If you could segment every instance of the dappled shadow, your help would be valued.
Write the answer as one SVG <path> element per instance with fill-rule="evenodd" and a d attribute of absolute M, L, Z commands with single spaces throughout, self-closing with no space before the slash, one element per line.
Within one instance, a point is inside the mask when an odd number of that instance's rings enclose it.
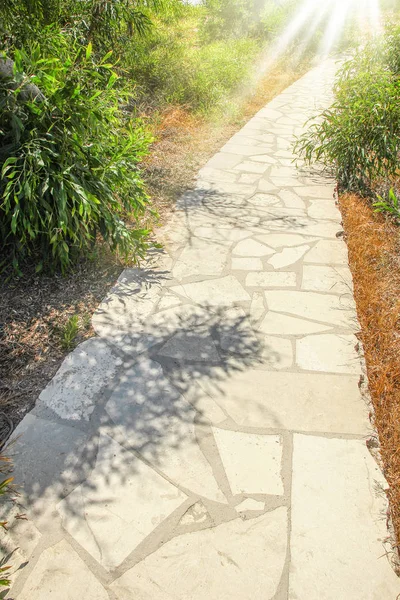
<path fill-rule="evenodd" d="M 262 342 L 244 309 L 196 305 L 188 303 L 156 313 L 142 320 L 138 329 L 133 326 L 117 339 L 109 338 L 113 359 L 119 361 L 118 372 L 94 396 L 90 420 L 58 417 L 56 407 L 39 402 L 34 411 L 22 423 L 14 452 L 16 482 L 21 486 L 28 513 L 41 531 L 48 531 L 61 520 L 68 532 L 103 566 L 113 569 L 189 496 L 203 496 L 214 502 L 226 502 L 230 491 L 215 479 L 213 460 L 217 465 L 211 424 L 236 428 L 222 408 L 209 397 L 210 389 L 223 394 L 224 381 L 245 370 L 279 363 L 280 356 Z M 114 535 L 131 537 L 133 547 L 123 556 L 112 550 Z M 81 367 L 90 386 L 96 357 L 94 353 Z M 136 353 L 139 346 L 147 351 L 143 354 Z M 76 389 L 76 395 L 85 393 L 85 389 Z"/>

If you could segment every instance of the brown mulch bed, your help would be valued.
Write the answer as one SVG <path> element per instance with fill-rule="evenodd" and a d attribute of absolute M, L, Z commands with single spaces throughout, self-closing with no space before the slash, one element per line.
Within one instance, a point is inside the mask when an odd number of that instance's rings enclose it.
<path fill-rule="evenodd" d="M 353 274 L 358 315 L 361 326 L 361 337 L 364 347 L 369 383 L 369 388 L 374 410 L 374 421 L 379 435 L 381 456 L 385 475 L 388 481 L 391 516 L 396 533 L 399 548 L 400 536 L 400 229 L 393 221 L 375 212 L 368 201 L 353 195 L 345 195 L 340 198 L 340 205 L 349 251 L 350 266 Z"/>
<path fill-rule="evenodd" d="M 86 261 L 76 267 L 73 273 L 66 276 L 46 276 L 25 272 L 23 278 L 8 278 L 0 276 L 0 446 L 12 429 L 34 405 L 38 396 L 56 372 L 66 354 L 80 342 L 94 335 L 90 322 L 91 316 L 102 299 L 115 282 L 124 266 L 102 246 L 98 246 L 96 255 L 92 261 Z M 183 108 L 170 107 L 158 115 L 156 120 L 151 113 L 148 117 L 152 123 L 156 141 L 152 147 L 151 154 L 143 166 L 149 194 L 160 215 L 160 224 L 165 223 L 179 195 L 190 186 L 196 173 L 219 148 L 258 110 L 304 73 L 308 67 L 304 64 L 301 68 L 277 67 L 241 105 L 239 115 L 234 119 L 222 119 L 218 122 L 195 116 Z M 77 334 L 67 349 L 63 343 L 63 333 L 68 320 L 77 315 L 79 325 Z"/>

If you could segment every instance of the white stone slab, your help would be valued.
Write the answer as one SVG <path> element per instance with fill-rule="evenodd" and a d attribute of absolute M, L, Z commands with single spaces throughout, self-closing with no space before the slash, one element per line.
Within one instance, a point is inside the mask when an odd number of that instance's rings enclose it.
<path fill-rule="evenodd" d="M 179 286 L 179 291 L 181 290 L 186 297 L 200 304 L 215 306 L 225 306 L 234 304 L 236 302 L 250 302 L 250 296 L 244 289 L 236 278 L 230 275 L 223 278 L 206 280 L 205 281 Z"/>
<path fill-rule="evenodd" d="M 303 319 L 280 314 L 269 310 L 258 328 L 262 333 L 276 335 L 302 335 L 326 331 L 331 329 L 331 327 L 327 326 Z"/>
<path fill-rule="evenodd" d="M 306 263 L 327 264 L 325 265 L 334 264 L 348 265 L 348 260 L 347 247 L 343 241 L 336 241 L 320 240 L 312 250 L 305 256 L 304 261 Z"/>
<path fill-rule="evenodd" d="M 385 553 L 384 541 L 387 536 L 386 521 L 387 502 L 382 488 L 385 482 L 376 464 L 367 449 L 364 440 L 329 439 L 294 434 L 292 498 L 291 563 L 289 599 L 294 600 L 302 599 L 313 600 L 379 600 L 396 598 L 400 591 L 400 581 L 391 568 Z"/>
<path fill-rule="evenodd" d="M 270 233 L 272 234 L 261 234 L 256 236 L 256 239 L 276 249 L 280 248 L 289 247 L 301 246 L 310 242 L 315 241 L 315 238 L 308 238 L 301 235 L 291 234 L 276 234 Z"/>
<path fill-rule="evenodd" d="M 263 271 L 263 266 L 262 262 L 260 258 L 244 257 L 242 258 L 232 258 L 231 266 L 232 270 L 256 271 Z"/>
<path fill-rule="evenodd" d="M 309 216 L 316 219 L 325 219 L 334 220 L 340 222 L 341 218 L 341 214 L 338 208 L 334 204 L 333 200 L 329 201 L 323 201 L 319 200 L 311 203 L 311 205 L 308 210 Z"/>
<path fill-rule="evenodd" d="M 63 539 L 55 545 L 43 551 L 35 567 L 34 571 L 30 574 L 21 594 L 18 595 L 19 600 L 69 600 L 74 597 L 89 600 L 108 600 L 109 596 L 103 587 L 71 546 Z"/>
<path fill-rule="evenodd" d="M 336 267 L 323 265 L 319 266 L 309 265 L 304 265 L 303 269 L 302 288 L 303 290 L 325 292 L 332 294 L 346 294 L 350 296 L 353 290 L 352 278 L 350 270 L 346 267 L 334 266 Z"/>
<path fill-rule="evenodd" d="M 298 208 L 305 209 L 305 204 L 304 200 L 299 197 L 293 190 L 288 189 L 284 189 L 279 192 L 279 196 L 282 200 L 284 204 L 287 208 Z"/>
<path fill-rule="evenodd" d="M 268 166 L 259 162 L 245 161 L 243 162 L 242 162 L 234 168 L 235 171 L 251 173 L 262 174 L 268 169 Z"/>
<path fill-rule="evenodd" d="M 264 508 L 264 502 L 258 501 L 254 499 L 250 498 L 247 498 L 247 499 L 243 501 L 238 505 L 234 509 L 239 513 L 243 513 L 249 511 L 262 511 Z"/>
<path fill-rule="evenodd" d="M 261 435 L 231 431 L 217 428 L 213 428 L 214 437 L 228 478 L 232 494 L 264 494 L 279 495 L 283 494 L 283 484 L 281 476 L 282 448 L 282 441 L 280 436 L 266 435 Z"/>
<path fill-rule="evenodd" d="M 340 326 L 350 327 L 354 328 L 355 322 L 355 316 L 353 311 L 349 309 L 349 302 L 346 298 L 333 295 L 310 292 L 285 290 L 281 291 L 266 291 L 265 293 L 267 304 L 270 310 L 279 312 L 288 313 L 308 319 Z"/>
<path fill-rule="evenodd" d="M 254 368 L 250 368 L 243 372 L 238 372 L 229 377 L 224 376 L 223 372 L 215 371 L 215 377 L 220 376 L 217 386 L 210 380 L 200 378 L 198 382 L 198 397 L 201 398 L 201 391 L 221 406 L 239 426 L 272 428 L 310 432 L 321 432 L 366 435 L 371 429 L 368 417 L 368 408 L 362 399 L 358 386 L 359 376 L 316 374 L 272 371 L 266 376 L 265 372 Z M 210 416 L 205 412 L 205 418 Z"/>
<path fill-rule="evenodd" d="M 266 287 L 264 288 L 273 287 L 296 287 L 296 273 L 292 272 L 269 272 L 266 271 L 258 273 L 256 272 L 247 274 L 245 285 L 248 287 Z"/>
<path fill-rule="evenodd" d="M 229 248 L 225 244 L 215 243 L 197 238 L 193 238 L 190 243 L 184 249 L 174 266 L 172 272 L 174 278 L 181 280 L 187 277 L 199 275 L 218 275 L 222 274 L 228 258 Z"/>
<path fill-rule="evenodd" d="M 259 292 L 255 292 L 252 297 L 250 308 L 250 320 L 253 325 L 258 323 L 264 314 L 266 309 L 263 293 Z"/>
<path fill-rule="evenodd" d="M 106 569 L 114 569 L 171 513 L 186 500 L 187 496 L 117 443 L 107 436 L 100 436 L 99 449 L 95 467 L 85 483 L 76 488 L 72 493 L 59 503 L 57 508 L 62 518 L 64 528 L 73 536 L 76 541 Z"/>
<path fill-rule="evenodd" d="M 246 239 L 239 242 L 236 246 L 233 251 L 233 256 L 252 257 L 262 257 L 269 256 L 275 252 L 273 250 L 264 244 L 252 239 Z"/>
<path fill-rule="evenodd" d="M 329 199 L 333 199 L 335 191 L 334 186 L 328 186 L 314 185 L 312 186 L 302 186 L 297 188 L 296 193 L 303 197 L 308 198 Z"/>
<path fill-rule="evenodd" d="M 226 600 L 230 599 L 245 600 L 260 598 L 271 600 L 276 594 L 286 558 L 287 516 L 286 509 L 282 507 L 254 519 L 246 520 L 239 518 L 214 528 L 182 535 L 168 542 L 112 583 L 110 587 L 119 600 L 198 600 Z"/>
<path fill-rule="evenodd" d="M 260 366 L 270 369 L 285 369 L 291 367 L 293 363 L 293 353 L 292 344 L 289 339 L 272 336 L 264 336 L 261 341 L 262 345 L 260 355 L 257 355 L 257 358 L 260 362 Z"/>
<path fill-rule="evenodd" d="M 71 420 L 88 420 L 94 409 L 97 395 L 105 385 L 111 382 L 117 371 L 118 367 L 122 364 L 122 360 L 113 354 L 109 345 L 104 341 L 98 338 L 92 338 L 82 343 L 70 354 L 66 358 L 55 376 L 40 395 L 36 408 L 44 407 L 52 410 L 61 418 Z"/>
<path fill-rule="evenodd" d="M 296 342 L 297 365 L 303 369 L 336 373 L 356 374 L 361 373 L 361 368 L 360 359 L 355 349 L 357 342 L 357 338 L 352 335 L 345 335 L 323 334 L 324 335 L 308 336 Z"/>
<path fill-rule="evenodd" d="M 283 268 L 294 264 L 300 260 L 309 249 L 309 246 L 299 246 L 294 248 L 285 248 L 280 252 L 271 257 L 268 261 L 275 269 Z"/>

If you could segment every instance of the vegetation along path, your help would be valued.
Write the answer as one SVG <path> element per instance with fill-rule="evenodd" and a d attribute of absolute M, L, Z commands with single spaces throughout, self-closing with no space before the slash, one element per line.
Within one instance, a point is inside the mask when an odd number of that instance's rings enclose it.
<path fill-rule="evenodd" d="M 16 429 L 14 451 L 16 480 L 24 485 L 22 500 L 28 519 L 10 530 L 22 562 L 30 560 L 17 576 L 12 595 L 20 600 L 61 600 L 72 598 L 91 600 L 296 600 L 394 600 L 400 592 L 400 583 L 392 567 L 386 520 L 385 483 L 377 463 L 367 447 L 371 429 L 356 334 L 358 330 L 345 242 L 341 236 L 340 214 L 334 203 L 335 183 L 292 164 L 292 138 L 303 131 L 308 115 L 329 104 L 336 64 L 330 60 L 303 77 L 260 111 L 200 171 L 195 189 L 182 196 L 172 220 L 162 231 L 164 250 L 155 252 L 143 269 L 127 269 L 92 318 L 98 336 L 82 343 L 66 360 L 31 412 Z"/>

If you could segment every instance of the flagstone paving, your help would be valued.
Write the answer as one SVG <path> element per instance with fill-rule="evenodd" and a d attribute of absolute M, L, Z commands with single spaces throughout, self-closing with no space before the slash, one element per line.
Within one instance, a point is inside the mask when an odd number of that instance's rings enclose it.
<path fill-rule="evenodd" d="M 13 558 L 18 570 L 9 598 L 48 600 L 394 600 L 400 593 L 400 583 L 391 565 L 384 477 L 365 443 L 374 432 L 369 419 L 370 408 L 365 390 L 351 275 L 335 197 L 335 183 L 321 173 L 313 173 L 293 164 L 292 141 L 316 109 L 329 105 L 336 65 L 329 60 L 292 85 L 248 122 L 200 171 L 195 186 L 179 200 L 173 218 L 159 233 L 165 249 L 153 253 L 142 269 L 126 269 L 92 319 L 97 336 L 75 348 L 14 434 L 15 481 L 23 486 L 7 540 L 19 547 Z M 28 522 L 17 519 L 18 512 L 27 514 Z"/>

